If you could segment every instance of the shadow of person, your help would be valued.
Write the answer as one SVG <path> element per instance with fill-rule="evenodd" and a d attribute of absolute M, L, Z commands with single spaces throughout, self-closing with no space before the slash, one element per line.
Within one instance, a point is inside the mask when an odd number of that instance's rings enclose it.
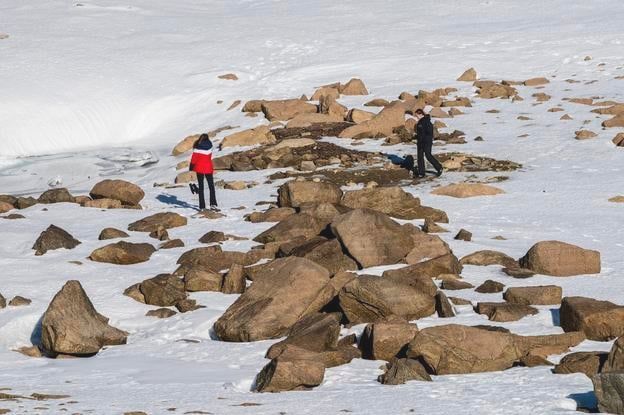
<path fill-rule="evenodd" d="M 166 204 L 175 206 L 183 208 L 187 208 L 197 210 L 197 206 L 189 204 L 188 202 L 178 199 L 177 196 L 168 194 L 160 194 L 155 198 L 159 201 Z"/>

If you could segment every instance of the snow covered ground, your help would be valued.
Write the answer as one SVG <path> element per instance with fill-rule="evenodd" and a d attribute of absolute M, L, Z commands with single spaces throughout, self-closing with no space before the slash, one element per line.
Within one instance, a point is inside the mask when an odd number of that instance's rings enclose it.
<path fill-rule="evenodd" d="M 406 187 L 426 204 L 449 212 L 449 233 L 442 235 L 458 257 L 482 249 L 496 249 L 518 258 L 536 241 L 555 239 L 601 251 L 603 272 L 596 276 L 561 278 L 538 276 L 528 280 L 509 279 L 495 267 L 465 267 L 464 278 L 475 285 L 493 277 L 509 286 L 558 284 L 566 295 L 583 295 L 624 304 L 624 206 L 606 200 L 624 193 L 624 151 L 610 143 L 618 129 L 602 130 L 593 108 L 560 100 L 565 97 L 594 97 L 624 101 L 624 56 L 624 5 L 620 0 L 566 1 L 447 0 L 419 5 L 415 2 L 357 1 L 182 0 L 175 2 L 160 0 L 73 2 L 57 0 L 3 0 L 0 4 L 0 45 L 0 193 L 38 196 L 57 177 L 74 195 L 84 194 L 103 177 L 120 177 L 140 184 L 146 192 L 143 211 L 85 209 L 73 204 L 37 205 L 21 212 L 27 219 L 0 221 L 0 291 L 7 299 L 19 294 L 34 300 L 30 306 L 0 309 L 0 386 L 18 394 L 46 393 L 71 395 L 71 401 L 0 403 L 15 413 L 74 413 L 117 414 L 137 409 L 153 414 L 203 411 L 215 414 L 386 413 L 569 413 L 576 409 L 577 401 L 591 406 L 591 381 L 583 375 L 551 375 L 549 368 L 518 368 L 498 373 L 435 377 L 432 383 L 413 382 L 400 386 L 383 386 L 375 381 L 383 362 L 359 360 L 327 371 L 324 383 L 313 391 L 272 394 L 250 393 L 255 374 L 268 362 L 262 357 L 272 341 L 235 344 L 212 340 L 210 327 L 236 297 L 212 292 L 191 295 L 207 308 L 161 320 L 143 316 L 150 307 L 121 295 L 126 286 L 173 269 L 179 254 L 198 245 L 197 238 L 213 229 L 251 238 L 271 225 L 242 222 L 259 200 L 273 200 L 279 181 L 246 191 L 219 190 L 218 199 L 227 217 L 216 221 L 189 218 L 189 226 L 170 230 L 171 238 L 182 238 L 187 248 L 157 252 L 148 263 L 129 266 L 98 264 L 85 259 L 93 249 L 106 244 L 96 240 L 101 228 L 121 227 L 148 214 L 168 210 L 191 216 L 196 201 L 185 188 L 165 189 L 152 184 L 173 181 L 177 159 L 169 155 L 174 144 L 186 135 L 229 125 L 251 127 L 266 121 L 225 109 L 236 99 L 297 97 L 323 84 L 361 76 L 374 97 L 392 99 L 402 92 L 454 85 L 460 95 L 473 96 L 471 84 L 453 81 L 470 65 L 485 79 L 520 79 L 546 75 L 552 82 L 542 89 L 518 87 L 525 101 L 478 100 L 460 116 L 448 121 L 449 127 L 466 132 L 468 144 L 436 147 L 436 151 L 463 151 L 522 163 L 524 167 L 499 185 L 507 194 L 489 198 L 455 199 L 429 194 L 432 185 L 463 181 L 469 174 L 453 172 L 425 185 Z M 110 348 L 90 359 L 66 360 L 31 359 L 11 350 L 29 344 L 35 325 L 54 295 L 67 279 L 79 279 L 99 312 L 111 318 L 111 324 L 129 332 L 128 345 Z M 55 251 L 38 258 L 30 248 L 39 233 L 53 223 L 84 242 L 72 251 Z M 502 325 L 520 334 L 559 333 L 554 311 L 543 306 L 538 315 Z M 419 327 L 447 323 L 488 324 L 486 317 L 475 314 L 467 307 L 453 319 L 420 319 Z M 271 172 L 219 172 L 218 179 L 262 182 Z M 382 147 L 382 141 L 369 140 L 357 150 L 378 150 L 400 155 L 414 152 L 413 146 Z M 456 294 L 472 300 L 498 300 L 501 294 L 479 294 L 467 289 Z M 574 141 L 574 132 L 582 127 L 598 133 L 596 140 Z M 576 350 L 609 350 L 610 343 L 584 342 Z M 471 243 L 451 239 L 461 227 L 475 234 Z M 251 241 L 228 241 L 223 249 L 248 250 Z M 550 101 L 534 107 L 534 91 L 553 95 Z M 350 97 L 341 101 L 350 106 L 361 105 L 371 97 Z M 220 80 L 218 74 L 236 72 L 239 81 Z M 154 241 L 134 232 L 129 241 Z M 545 111 L 559 103 L 565 112 Z M 566 112 L 573 121 L 558 120 Z M 333 140 L 349 147 L 350 140 Z M 501 234 L 508 240 L 490 239 Z"/>

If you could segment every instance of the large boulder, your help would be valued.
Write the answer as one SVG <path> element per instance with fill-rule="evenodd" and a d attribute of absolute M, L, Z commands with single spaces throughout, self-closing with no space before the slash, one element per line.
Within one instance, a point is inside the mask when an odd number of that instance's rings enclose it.
<path fill-rule="evenodd" d="M 319 385 L 323 381 L 325 369 L 325 365 L 321 361 L 310 359 L 291 360 L 284 358 L 276 358 L 266 365 L 257 376 L 255 382 L 257 392 L 277 392 L 299 390 L 306 390 Z"/>
<path fill-rule="evenodd" d="M 378 137 L 386 137 L 393 134 L 393 129 L 405 125 L 405 108 L 401 105 L 391 105 L 385 107 L 382 111 L 369 120 L 347 128 L 340 133 L 339 137 L 343 138 Z"/>
<path fill-rule="evenodd" d="M 521 356 L 515 344 L 514 338 L 511 334 L 452 324 L 426 328 L 418 332 L 408 347 L 407 354 L 409 358 L 418 359 L 424 362 L 430 373 L 438 375 L 472 373 L 503 370 L 511 367 Z"/>
<path fill-rule="evenodd" d="M 187 224 L 187 218 L 176 213 L 172 212 L 163 212 L 161 213 L 154 214 L 132 223 L 128 226 L 128 230 L 140 232 L 152 232 L 157 231 L 160 229 L 169 229 L 184 226 Z"/>
<path fill-rule="evenodd" d="M 311 261 L 303 258 L 289 257 L 273 261 L 271 272 L 260 278 L 256 278 L 251 286 L 235 301 L 217 321 L 214 326 L 215 331 L 221 340 L 228 341 L 251 341 L 274 338 L 282 336 L 299 320 L 309 314 L 320 310 L 325 304 L 319 304 L 309 308 L 323 292 L 329 281 L 329 274 L 327 270 Z"/>
<path fill-rule="evenodd" d="M 280 207 L 288 207 L 297 208 L 308 203 L 329 203 L 336 204 L 340 203 L 343 193 L 339 186 L 328 182 L 301 181 L 295 180 L 283 184 L 278 190 L 278 203 Z"/>
<path fill-rule="evenodd" d="M 352 257 L 364 268 L 380 265 L 394 264 L 403 259 L 414 247 L 414 243 L 408 230 L 382 213 L 368 209 L 356 209 L 337 217 L 331 222 L 331 230 Z"/>
<path fill-rule="evenodd" d="M 518 287 L 510 287 L 504 292 L 503 297 L 507 302 L 516 304 L 531 305 L 549 305 L 560 304 L 562 299 L 562 288 L 554 285 L 548 285 L 546 286 Z"/>
<path fill-rule="evenodd" d="M 603 369 L 605 371 L 620 371 L 624 370 L 624 337 L 619 337 L 614 343 L 609 353 Z"/>
<path fill-rule="evenodd" d="M 398 319 L 387 321 L 381 321 L 374 323 L 368 324 L 365 328 L 359 343 L 359 347 L 362 351 L 362 357 L 365 359 L 390 361 L 398 355 L 414 337 L 418 330 L 418 326 Z"/>
<path fill-rule="evenodd" d="M 164 307 L 172 306 L 182 300 L 186 299 L 185 284 L 179 277 L 168 274 L 162 274 L 153 278 L 147 279 L 140 283 L 138 287 L 143 297 L 146 304 Z"/>
<path fill-rule="evenodd" d="M 54 225 L 50 225 L 45 231 L 43 231 L 33 245 L 32 249 L 36 251 L 34 255 L 41 256 L 50 250 L 54 250 L 63 248 L 68 249 L 72 249 L 79 245 L 81 242 L 76 239 L 66 231 Z"/>
<path fill-rule="evenodd" d="M 286 100 L 264 101 L 261 106 L 261 109 L 265 116 L 270 121 L 286 121 L 291 119 L 300 114 L 309 113 L 314 113 L 318 112 L 318 106 L 298 99 L 288 99 Z"/>
<path fill-rule="evenodd" d="M 272 242 L 288 241 L 299 237 L 310 238 L 318 235 L 327 225 L 327 223 L 311 216 L 306 214 L 295 214 L 287 217 L 272 227 L 258 235 L 253 240 L 257 242 L 266 244 Z"/>
<path fill-rule="evenodd" d="M 248 146 L 260 144 L 270 144 L 275 143 L 276 139 L 268 126 L 261 125 L 255 128 L 245 130 L 231 134 L 223 138 L 223 139 L 219 147 L 224 148 L 236 146 Z"/>
<path fill-rule="evenodd" d="M 46 191 L 42 193 L 38 199 L 38 202 L 43 204 L 60 203 L 74 203 L 75 199 L 66 188 L 59 188 L 57 189 L 51 189 Z"/>
<path fill-rule="evenodd" d="M 477 73 L 475 69 L 471 67 L 465 71 L 460 76 L 456 81 L 473 82 L 477 80 Z"/>
<path fill-rule="evenodd" d="M 61 354 L 66 355 L 87 356 L 95 354 L 104 346 L 125 344 L 128 333 L 108 325 L 108 319 L 97 312 L 81 285 L 78 281 L 68 281 L 52 300 L 42 318 L 41 346 L 48 354 L 53 355 Z"/>
<path fill-rule="evenodd" d="M 504 193 L 504 190 L 489 185 L 478 183 L 459 183 L 455 184 L 452 184 L 436 188 L 431 193 L 435 195 L 440 195 L 458 198 L 465 198 L 483 196 L 490 196 Z"/>
<path fill-rule="evenodd" d="M 287 346 L 295 346 L 310 351 L 318 353 L 329 350 L 336 350 L 338 346 L 338 340 L 340 333 L 340 313 L 313 313 L 304 317 L 292 326 L 286 339 L 271 346 L 267 352 L 266 357 L 272 359 L 280 356 Z"/>
<path fill-rule="evenodd" d="M 531 247 L 524 257 L 519 260 L 520 265 L 537 273 L 554 276 L 569 276 L 600 273 L 601 269 L 600 254 L 598 251 L 585 249 L 577 246 L 557 241 L 543 241 L 537 243 Z"/>
<path fill-rule="evenodd" d="M 304 113 L 296 116 L 289 121 L 286 126 L 288 128 L 292 128 L 307 127 L 313 124 L 324 123 L 328 123 L 341 122 L 345 119 L 335 114 L 311 113 Z"/>
<path fill-rule="evenodd" d="M 588 339 L 600 341 L 608 341 L 620 336 L 624 335 L 624 306 L 617 305 L 608 301 L 602 301 L 584 297 L 564 297 L 561 303 L 560 312 L 560 322 L 561 326 L 565 332 L 580 331 L 584 332 Z"/>
<path fill-rule="evenodd" d="M 140 187 L 132 183 L 122 180 L 116 180 L 106 179 L 96 184 L 90 191 L 90 196 L 94 199 L 104 199 L 102 198 L 119 200 L 124 206 L 137 206 L 144 197 L 146 195 Z"/>
<path fill-rule="evenodd" d="M 97 249 L 92 252 L 89 257 L 92 261 L 122 265 L 127 265 L 140 263 L 148 261 L 152 255 L 156 250 L 151 244 L 145 243 L 132 243 L 121 241 Z"/>
<path fill-rule="evenodd" d="M 610 372 L 597 374 L 592 379 L 594 390 L 598 403 L 598 408 L 601 412 L 613 414 L 624 414 L 624 372 L 620 371 L 618 372 Z"/>
<path fill-rule="evenodd" d="M 396 186 L 392 187 L 383 187 L 367 188 L 345 192 L 341 202 L 342 205 L 355 209 L 362 208 L 367 208 L 381 212 L 400 219 L 421 219 L 425 217 L 421 208 L 420 200 L 409 193 L 405 192 L 401 187 Z"/>
<path fill-rule="evenodd" d="M 346 284 L 340 292 L 338 297 L 340 307 L 348 320 L 351 324 L 370 323 L 389 318 L 393 316 L 398 316 L 407 320 L 411 320 L 432 315 L 435 311 L 435 303 L 434 296 L 421 290 L 417 287 L 381 277 L 371 276 L 361 276 Z"/>

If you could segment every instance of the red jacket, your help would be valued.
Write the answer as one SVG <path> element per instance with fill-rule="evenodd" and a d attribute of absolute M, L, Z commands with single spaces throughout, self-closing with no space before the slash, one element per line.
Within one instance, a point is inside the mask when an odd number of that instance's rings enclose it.
<path fill-rule="evenodd" d="M 212 143 L 209 141 L 205 141 L 200 145 L 192 150 L 193 152 L 190 163 L 190 170 L 200 174 L 213 174 L 214 171 L 212 159 Z"/>

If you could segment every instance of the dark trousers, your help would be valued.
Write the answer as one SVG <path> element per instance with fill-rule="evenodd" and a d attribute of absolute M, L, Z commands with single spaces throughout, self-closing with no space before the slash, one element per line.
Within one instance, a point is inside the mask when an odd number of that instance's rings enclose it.
<path fill-rule="evenodd" d="M 213 175 L 211 174 L 203 174 L 197 173 L 197 177 L 198 181 L 200 209 L 205 209 L 206 205 L 205 206 L 204 185 L 204 177 L 208 185 L 210 196 L 210 206 L 217 206 L 216 195 L 214 184 Z"/>
<path fill-rule="evenodd" d="M 442 166 L 438 160 L 432 155 L 432 141 L 427 140 L 417 141 L 417 157 L 418 175 L 423 176 L 425 175 L 425 165 L 424 158 L 426 157 L 427 161 L 439 172 L 442 170 Z"/>

